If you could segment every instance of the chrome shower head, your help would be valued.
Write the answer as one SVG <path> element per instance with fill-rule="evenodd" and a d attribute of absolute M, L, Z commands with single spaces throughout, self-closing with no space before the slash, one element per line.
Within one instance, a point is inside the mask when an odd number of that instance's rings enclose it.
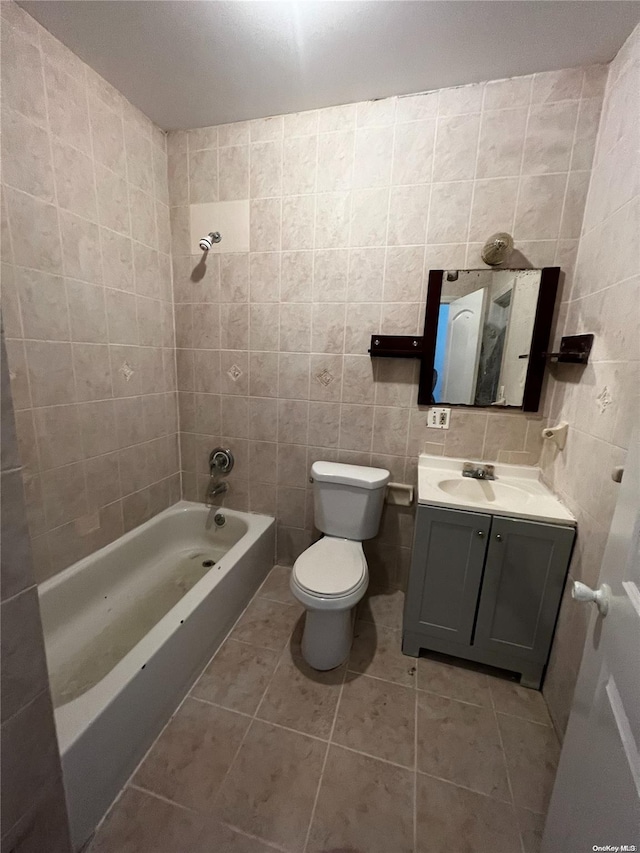
<path fill-rule="evenodd" d="M 221 234 L 218 232 L 209 232 L 209 234 L 204 237 L 200 239 L 199 244 L 200 248 L 204 251 L 208 251 L 212 248 L 213 244 L 218 244 L 221 240 Z"/>

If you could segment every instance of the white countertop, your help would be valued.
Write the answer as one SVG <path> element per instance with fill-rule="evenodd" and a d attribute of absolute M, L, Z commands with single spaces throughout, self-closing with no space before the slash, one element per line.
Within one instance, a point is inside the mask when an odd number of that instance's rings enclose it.
<path fill-rule="evenodd" d="M 576 526 L 576 519 L 552 492 L 541 482 L 540 471 L 537 467 L 503 464 L 495 464 L 495 480 L 479 480 L 462 476 L 462 465 L 467 460 L 479 465 L 495 463 L 478 462 L 474 460 L 451 458 L 420 454 L 418 468 L 418 504 L 443 507 L 555 524 Z"/>

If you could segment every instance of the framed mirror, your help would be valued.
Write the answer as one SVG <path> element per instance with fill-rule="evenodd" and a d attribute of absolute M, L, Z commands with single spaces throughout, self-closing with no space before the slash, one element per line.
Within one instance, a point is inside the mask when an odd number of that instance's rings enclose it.
<path fill-rule="evenodd" d="M 554 267 L 539 269 L 431 270 L 429 275 L 418 401 L 422 405 L 452 405 L 517 408 L 536 412 L 539 404 L 560 270 Z"/>

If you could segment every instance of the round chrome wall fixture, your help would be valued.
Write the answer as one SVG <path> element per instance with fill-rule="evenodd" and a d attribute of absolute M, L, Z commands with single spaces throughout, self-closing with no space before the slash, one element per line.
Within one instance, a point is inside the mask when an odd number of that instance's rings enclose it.
<path fill-rule="evenodd" d="M 234 457 L 230 449 L 218 447 L 211 451 L 209 458 L 210 471 L 212 475 L 217 472 L 225 475 L 231 472 L 234 466 Z"/>
<path fill-rule="evenodd" d="M 482 249 L 481 254 L 482 259 L 488 266 L 496 266 L 506 262 L 514 249 L 514 242 L 512 236 L 505 232 L 500 232 L 493 235 L 487 240 Z"/>

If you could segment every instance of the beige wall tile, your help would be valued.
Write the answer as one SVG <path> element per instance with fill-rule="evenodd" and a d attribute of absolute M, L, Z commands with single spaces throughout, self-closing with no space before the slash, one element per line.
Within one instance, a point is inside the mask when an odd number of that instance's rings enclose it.
<path fill-rule="evenodd" d="M 367 353 L 373 333 L 420 333 L 427 269 L 478 265 L 480 244 L 495 230 L 514 230 L 519 250 L 533 262 L 571 264 L 580 233 L 599 114 L 604 72 L 577 69 L 426 94 L 169 134 L 165 156 L 162 135 L 93 74 L 47 50 L 45 75 L 50 107 L 48 126 L 39 51 L 29 50 L 29 40 L 10 37 L 6 62 L 22 70 L 3 87 L 20 138 L 25 121 L 34 122 L 33 148 L 44 152 L 32 170 L 21 158 L 6 196 L 13 260 L 21 267 L 56 275 L 38 280 L 35 272 L 16 275 L 16 285 L 29 366 L 45 372 L 28 387 L 21 340 L 9 342 L 14 394 L 22 411 L 33 405 L 66 409 L 85 462 L 75 460 L 59 429 L 38 435 L 43 447 L 61 443 L 62 472 L 78 466 L 90 488 L 63 500 L 57 517 L 52 495 L 67 488 L 44 471 L 44 504 L 47 527 L 48 571 L 57 570 L 149 517 L 171 501 L 170 479 L 178 467 L 170 415 L 177 360 L 182 458 L 185 497 L 199 497 L 207 480 L 206 451 L 224 435 L 238 456 L 237 478 L 227 505 L 277 514 L 278 554 L 289 563 L 310 543 L 312 523 L 306 477 L 312 457 L 388 465 L 396 478 L 413 482 L 418 451 L 483 458 L 537 459 L 539 425 L 518 415 L 455 410 L 447 435 L 425 429 L 425 413 L 415 408 L 415 364 L 373 363 Z M 190 259 L 188 202 L 250 199 L 250 255 Z M 609 269 L 603 252 L 584 248 L 578 252 L 576 295 L 597 290 L 594 278 L 616 286 L 627 261 L 623 243 L 633 244 L 631 215 L 608 225 L 619 236 L 618 267 Z M 396 541 L 371 544 L 371 563 L 401 584 L 410 550 Z M 592 411 L 603 385 L 622 399 L 629 381 L 615 372 L 595 372 L 590 397 L 576 391 L 571 413 Z M 603 175 L 588 220 L 594 230 L 615 210 Z M 52 203 L 53 163 L 44 168 L 46 132 L 53 134 L 62 213 Z M 42 471 L 36 470 L 30 492 L 34 531 L 46 524 L 37 499 Z M 100 513 L 100 528 L 88 537 L 77 532 L 76 513 Z M 108 345 L 101 330 L 100 283 L 107 285 Z M 173 251 L 175 312 L 166 273 L 169 248 Z M 563 678 L 578 668 L 553 654 Z M 67 182 L 64 155 L 77 164 L 75 180 Z M 616 416 L 612 435 L 626 435 L 625 418 Z M 605 325 L 621 322 L 607 313 L 608 298 L 600 315 Z M 550 690 L 563 705 L 552 664 Z M 570 477 L 562 470 L 559 487 L 571 493 Z M 577 327 L 579 312 L 566 312 L 564 322 Z M 615 145 L 620 123 L 614 121 L 607 132 Z M 593 211 L 598 198 L 607 200 L 599 219 Z M 602 486 L 597 495 L 610 508 L 611 496 Z M 615 154 L 627 164 L 629 153 L 622 145 Z M 174 318 L 178 351 L 172 351 Z"/>
<path fill-rule="evenodd" d="M 475 161 L 480 123 L 480 114 L 468 115 L 448 115 L 442 112 L 442 100 L 441 102 L 441 116 L 438 120 L 434 155 L 432 180 L 438 182 L 464 180 L 473 179 L 475 170 Z"/>
<path fill-rule="evenodd" d="M 528 108 L 523 107 L 506 110 L 494 110 L 488 107 L 482 117 L 478 148 L 477 169 L 477 177 L 484 178 L 520 175 L 522 156 L 528 113 Z"/>
<path fill-rule="evenodd" d="M 46 130 L 31 122 L 24 116 L 6 107 L 2 113 L 2 163 L 3 179 L 6 184 L 38 197 L 50 203 L 54 200 L 54 187 L 49 140 Z M 25 148 L 24 142 L 27 137 L 30 141 L 29 146 Z"/>
<path fill-rule="evenodd" d="M 62 273 L 62 254 L 57 212 L 55 207 L 29 195 L 6 188 L 5 193 L 7 204 L 8 218 L 12 241 L 14 262 L 21 266 L 33 268 L 52 273 Z"/>
<path fill-rule="evenodd" d="M 63 141 L 89 154 L 91 150 L 91 139 L 86 90 L 84 81 L 68 74 L 60 65 L 50 59 L 44 61 L 44 68 L 50 131 Z"/>

